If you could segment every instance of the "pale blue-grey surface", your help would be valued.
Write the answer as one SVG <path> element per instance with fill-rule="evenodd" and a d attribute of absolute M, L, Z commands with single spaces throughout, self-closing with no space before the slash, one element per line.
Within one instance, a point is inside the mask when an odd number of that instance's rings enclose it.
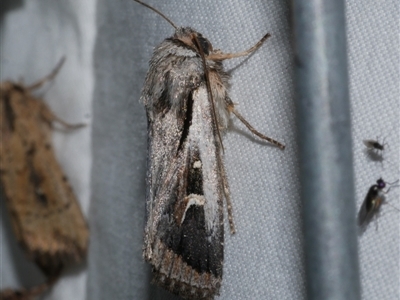
<path fill-rule="evenodd" d="M 89 124 L 85 131 L 69 134 L 57 133 L 56 142 L 57 154 L 89 218 L 91 232 L 88 264 L 65 275 L 45 299 L 167 299 L 166 293 L 150 284 L 151 270 L 141 259 L 144 218 L 144 196 L 146 153 L 146 119 L 144 109 L 138 100 L 153 47 L 174 32 L 170 25 L 152 12 L 131 1 L 32 0 L 28 1 L 4 1 L 8 6 L 1 13 L 1 79 L 11 78 L 17 80 L 22 76 L 28 84 L 47 73 L 64 53 L 68 61 L 54 83 L 42 94 L 57 114 L 70 121 L 86 120 Z M 260 131 L 285 142 L 288 148 L 283 152 L 255 139 L 237 119 L 232 122 L 232 129 L 224 138 L 226 165 L 231 190 L 237 234 L 226 233 L 224 275 L 220 299 L 305 299 L 305 278 L 301 229 L 300 178 L 298 170 L 294 103 L 292 37 L 290 28 L 291 18 L 288 1 L 232 1 L 228 2 L 175 0 L 161 2 L 152 0 L 150 4 L 155 6 L 179 25 L 190 25 L 207 37 L 215 47 L 231 52 L 247 49 L 269 31 L 273 36 L 251 57 L 227 62 L 226 67 L 233 72 L 231 97 L 240 112 Z M 399 72 L 398 1 L 392 0 L 384 3 L 358 1 L 347 1 L 347 30 L 353 146 L 357 208 L 361 203 L 368 188 L 381 175 L 390 182 L 399 178 Z M 399 299 L 399 214 L 386 205 L 377 230 L 373 224 L 360 239 L 360 262 L 363 299 Z M 23 256 L 15 252 L 11 234 L 3 234 L 8 225 L 1 212 L 1 287 L 31 284 L 38 281 L 37 273 L 26 273 L 26 262 L 17 263 Z M 389 146 L 383 163 L 369 161 L 361 139 L 387 137 Z M 388 200 L 398 205 L 399 188 L 388 193 Z M 92 148 L 81 147 L 88 143 Z"/>

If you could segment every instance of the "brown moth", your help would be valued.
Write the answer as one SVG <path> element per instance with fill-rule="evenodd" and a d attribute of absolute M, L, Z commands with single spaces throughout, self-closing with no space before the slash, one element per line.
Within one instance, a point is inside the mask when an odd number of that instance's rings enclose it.
<path fill-rule="evenodd" d="M 63 58 L 53 72 L 47 77 L 28 87 L 21 84 L 8 81 L 0 83 L 0 111 L 1 115 L 0 126 L 1 135 L 0 144 L 0 176 L 3 196 L 6 202 L 11 219 L 13 231 L 17 240 L 24 250 L 28 258 L 36 263 L 48 278 L 46 283 L 30 289 L 23 289 L 19 291 L 3 290 L 0 294 L 0 299 L 31 299 L 42 293 L 55 282 L 64 266 L 71 263 L 80 262 L 85 256 L 88 244 L 88 227 L 72 189 L 57 160 L 52 147 L 51 135 L 53 122 L 57 122 L 68 128 L 81 128 L 81 124 L 71 125 L 58 118 L 42 100 L 32 95 L 32 91 L 40 87 L 46 82 L 54 78 L 64 62 Z"/>

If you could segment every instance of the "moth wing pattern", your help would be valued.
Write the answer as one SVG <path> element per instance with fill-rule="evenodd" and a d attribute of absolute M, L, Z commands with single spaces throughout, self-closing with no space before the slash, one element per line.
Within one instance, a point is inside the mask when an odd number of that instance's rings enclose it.
<path fill-rule="evenodd" d="M 17 239 L 24 249 L 29 258 L 36 262 L 43 271 L 49 276 L 58 272 L 67 263 L 80 261 L 86 253 L 88 242 L 88 227 L 75 196 L 53 152 L 51 138 L 53 114 L 43 101 L 33 96 L 24 86 L 10 82 L 3 82 L 0 87 L 1 93 L 0 109 L 1 113 L 0 172 L 3 191 L 11 218 L 12 226 Z"/>
<path fill-rule="evenodd" d="M 212 105 L 204 78 L 203 62 L 196 51 L 182 44 L 179 37 L 197 33 L 189 28 L 178 28 L 173 38 L 167 39 L 155 49 L 140 100 L 146 105 L 148 120 L 148 140 L 147 207 L 147 223 L 145 231 L 144 258 L 152 265 L 156 282 L 171 292 L 190 299 L 194 296 L 200 299 L 211 297 L 219 291 L 222 275 L 224 230 L 223 225 L 223 204 L 226 178 L 220 174 L 223 167 L 220 143 L 217 136 L 219 128 L 213 118 Z M 229 113 L 227 108 L 231 103 L 227 95 L 229 75 L 222 70 L 222 64 L 211 61 L 207 61 L 214 69 L 208 73 L 214 83 L 211 87 L 219 126 L 226 126 Z"/>

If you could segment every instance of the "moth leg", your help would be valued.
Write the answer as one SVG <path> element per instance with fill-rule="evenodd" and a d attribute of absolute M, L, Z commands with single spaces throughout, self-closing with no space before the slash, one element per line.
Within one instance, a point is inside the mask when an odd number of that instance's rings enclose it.
<path fill-rule="evenodd" d="M 225 170 L 221 157 L 217 156 L 219 157 L 218 159 L 220 167 L 221 175 L 222 179 L 223 189 L 227 207 L 228 218 L 231 234 L 233 234 L 236 232 L 233 217 L 233 211 L 232 204 L 230 196 L 230 191 L 228 182 Z"/>
<path fill-rule="evenodd" d="M 262 139 L 267 141 L 276 146 L 282 150 L 286 149 L 285 148 L 285 145 L 279 142 L 278 141 L 264 135 L 259 132 L 249 123 L 246 120 L 238 111 L 237 112 L 232 104 L 228 109 L 248 128 L 251 132 Z"/>
<path fill-rule="evenodd" d="M 36 297 L 42 294 L 49 289 L 58 281 L 60 275 L 60 271 L 59 273 L 55 275 L 50 277 L 46 282 L 33 288 L 29 289 L 29 294 L 32 296 Z"/>
<path fill-rule="evenodd" d="M 27 90 L 32 90 L 36 89 L 40 87 L 45 83 L 52 80 L 58 73 L 65 61 L 65 56 L 63 56 L 52 72 L 48 75 L 37 82 L 28 87 L 27 86 Z"/>
<path fill-rule="evenodd" d="M 65 128 L 70 129 L 75 129 L 87 126 L 88 125 L 84 123 L 80 123 L 72 124 L 67 122 L 54 115 L 53 121 L 55 121 L 59 123 L 65 127 Z"/>
<path fill-rule="evenodd" d="M 45 121 L 46 121 L 49 123 L 57 122 L 64 126 L 65 128 L 70 129 L 75 129 L 83 127 L 87 125 L 83 123 L 71 124 L 63 120 L 54 114 L 46 105 L 42 105 L 41 110 L 41 115 Z"/>
<path fill-rule="evenodd" d="M 227 59 L 230 59 L 248 55 L 255 51 L 262 46 L 262 45 L 271 35 L 268 33 L 262 37 L 255 45 L 248 49 L 244 51 L 235 53 L 226 53 L 218 52 L 212 53 L 205 57 L 209 60 L 213 60 L 220 61 Z"/>
<path fill-rule="evenodd" d="M 0 299 L 9 300 L 14 300 L 35 299 L 48 290 L 53 286 L 58 279 L 59 278 L 59 274 L 55 276 L 53 276 L 50 278 L 44 283 L 38 285 L 28 289 L 23 288 L 16 290 L 15 290 L 8 288 L 0 291 Z"/>

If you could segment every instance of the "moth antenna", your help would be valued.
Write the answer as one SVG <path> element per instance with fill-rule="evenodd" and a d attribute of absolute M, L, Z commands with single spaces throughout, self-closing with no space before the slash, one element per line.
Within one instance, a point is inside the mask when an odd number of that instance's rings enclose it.
<path fill-rule="evenodd" d="M 176 29 L 178 28 L 173 22 L 162 13 L 156 9 L 147 4 L 142 2 L 143 1 L 137 0 L 132 0 L 152 10 L 162 17 L 163 18 L 169 23 Z"/>
<path fill-rule="evenodd" d="M 252 133 L 256 135 L 262 139 L 267 141 L 283 150 L 285 149 L 285 145 L 271 138 L 266 136 L 259 132 L 249 123 L 246 120 L 240 113 L 233 108 L 232 107 L 231 111 Z"/>
<path fill-rule="evenodd" d="M 235 53 L 214 53 L 207 56 L 207 59 L 212 60 L 221 61 L 223 60 L 235 58 L 248 55 L 260 48 L 263 43 L 272 35 L 268 33 L 262 37 L 255 45 L 248 49 L 244 51 Z"/>
<path fill-rule="evenodd" d="M 27 90 L 32 90 L 36 89 L 40 87 L 45 83 L 54 79 L 54 78 L 58 73 L 63 65 L 67 57 L 63 56 L 58 63 L 52 72 L 48 75 L 42 79 L 27 88 Z"/>
<path fill-rule="evenodd" d="M 224 151 L 224 148 L 218 124 L 218 121 L 215 108 L 214 101 L 211 89 L 211 85 L 210 82 L 206 65 L 206 59 L 202 48 L 195 34 L 192 34 L 192 39 L 194 43 L 199 50 L 199 51 L 202 61 L 204 72 L 205 80 L 207 88 L 207 92 L 210 98 L 213 118 L 216 125 L 216 129 L 219 141 L 220 141 L 222 151 Z"/>

